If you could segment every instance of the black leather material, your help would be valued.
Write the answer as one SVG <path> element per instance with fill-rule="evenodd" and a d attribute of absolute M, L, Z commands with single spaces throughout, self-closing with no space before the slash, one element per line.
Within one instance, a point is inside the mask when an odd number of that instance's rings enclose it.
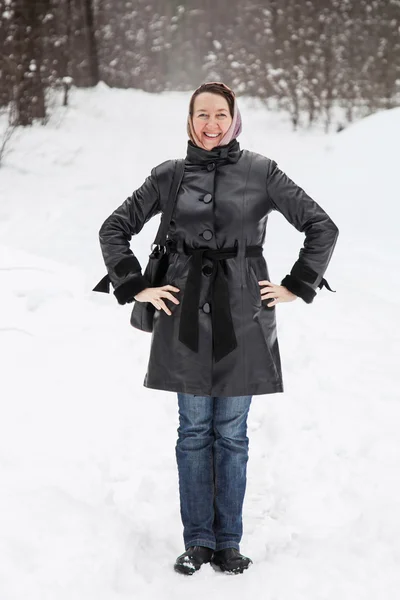
<path fill-rule="evenodd" d="M 324 276 L 330 262 L 339 233 L 339 229 L 322 207 L 280 169 L 274 160 L 257 153 L 241 149 L 236 139 L 229 144 L 208 151 L 189 143 L 185 163 L 185 169 L 168 232 L 169 240 L 183 249 L 183 243 L 193 250 L 206 249 L 218 251 L 238 245 L 237 256 L 220 260 L 220 276 L 225 279 L 232 324 L 236 341 L 219 361 L 215 360 L 212 320 L 216 317 L 211 293 L 214 281 L 213 261 L 203 254 L 197 266 L 201 268 L 199 295 L 196 281 L 196 310 L 198 325 L 198 342 L 193 350 L 179 339 L 182 309 L 186 286 L 194 257 L 183 252 L 168 255 L 168 268 L 162 283 L 176 286 L 180 291 L 171 293 L 179 300 L 179 305 L 164 297 L 171 315 L 161 310 L 155 312 L 149 360 L 143 384 L 148 388 L 199 395 L 230 396 L 266 394 L 284 391 L 276 318 L 276 306 L 267 306 L 273 299 L 261 300 L 259 280 L 270 280 L 268 265 L 264 256 L 245 256 L 246 246 L 264 246 L 269 213 L 279 211 L 292 226 L 304 235 L 303 245 L 294 260 L 292 271 L 283 280 L 308 304 L 316 300 L 317 291 L 323 287 L 332 292 Z M 124 292 L 124 298 L 129 297 L 141 282 L 139 273 L 122 274 L 116 267 L 130 252 L 130 240 L 140 232 L 149 219 L 165 210 L 166 200 L 160 192 L 159 179 L 172 177 L 174 161 L 169 160 L 153 168 L 149 177 L 126 201 L 109 216 L 100 228 L 99 236 L 102 253 L 112 285 Z M 214 234 L 206 241 L 201 234 L 208 229 Z M 207 314 L 202 308 L 207 301 L 211 304 L 211 313 Z M 212 195 L 212 203 L 198 201 L 208 194 Z M 106 287 L 107 282 L 102 281 L 100 287 Z M 213 169 L 206 170 L 212 162 Z M 291 310 L 287 304 L 283 310 Z"/>
<path fill-rule="evenodd" d="M 209 563 L 213 555 L 214 550 L 207 547 L 199 546 L 194 546 L 189 548 L 177 558 L 174 567 L 175 571 L 187 575 L 191 575 L 200 569 L 203 564 Z"/>
<path fill-rule="evenodd" d="M 241 573 L 250 566 L 253 562 L 250 558 L 243 555 L 235 548 L 227 548 L 219 551 L 215 551 L 211 560 L 212 565 L 218 566 L 222 571 L 234 574 Z"/>
<path fill-rule="evenodd" d="M 315 291 L 322 279 L 335 247 L 339 231 L 337 227 L 326 213 L 301 187 L 296 184 L 280 169 L 275 161 L 271 160 L 268 171 L 267 192 L 273 209 L 278 211 L 299 231 L 306 234 L 305 242 L 299 253 L 299 258 L 292 267 L 290 275 L 286 276 L 280 283 L 303 300 L 310 305 L 316 295 Z"/>

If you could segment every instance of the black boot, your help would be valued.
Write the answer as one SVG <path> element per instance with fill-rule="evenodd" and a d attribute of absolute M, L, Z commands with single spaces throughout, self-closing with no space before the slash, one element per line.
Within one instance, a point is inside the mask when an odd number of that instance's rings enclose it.
<path fill-rule="evenodd" d="M 253 561 L 249 558 L 244 556 L 235 548 L 228 548 L 217 551 L 214 551 L 212 559 L 210 564 L 220 567 L 221 571 L 234 574 L 242 573 Z"/>
<path fill-rule="evenodd" d="M 209 563 L 215 550 L 202 546 L 190 546 L 188 550 L 177 558 L 174 566 L 174 570 L 187 575 L 191 575 L 201 568 L 202 563 Z"/>

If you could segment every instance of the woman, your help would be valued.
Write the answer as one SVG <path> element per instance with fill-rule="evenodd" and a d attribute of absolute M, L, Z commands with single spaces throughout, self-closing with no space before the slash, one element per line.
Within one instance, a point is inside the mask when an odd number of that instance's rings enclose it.
<path fill-rule="evenodd" d="M 222 82 L 202 84 L 191 96 L 187 126 L 189 138 L 184 173 L 168 233 L 167 248 L 170 264 L 160 287 L 150 287 L 141 273 L 141 266 L 130 249 L 129 241 L 150 218 L 164 210 L 168 199 L 160 192 L 159 181 L 172 179 L 174 161 L 169 160 L 154 168 L 142 186 L 106 219 L 99 232 L 101 249 L 115 296 L 121 305 L 131 301 L 150 302 L 156 307 L 149 362 L 144 387 L 177 392 L 179 411 L 179 423 L 176 451 L 185 552 L 177 558 L 174 567 L 179 573 L 192 574 L 208 561 L 227 573 L 241 573 L 253 562 L 238 551 L 242 535 L 242 509 L 246 486 L 246 469 L 248 458 L 247 417 L 253 395 L 284 392 L 275 313 L 277 304 L 302 298 L 307 304 L 313 302 L 317 287 L 329 286 L 323 276 L 329 264 L 338 236 L 338 228 L 319 205 L 279 169 L 276 162 L 259 154 L 241 149 L 237 140 L 242 128 L 241 117 L 234 92 Z M 267 265 L 262 253 L 268 215 L 273 210 L 278 210 L 298 230 L 305 233 L 305 243 L 291 271 L 279 284 L 270 283 Z M 121 274 L 120 262 L 129 269 Z"/>

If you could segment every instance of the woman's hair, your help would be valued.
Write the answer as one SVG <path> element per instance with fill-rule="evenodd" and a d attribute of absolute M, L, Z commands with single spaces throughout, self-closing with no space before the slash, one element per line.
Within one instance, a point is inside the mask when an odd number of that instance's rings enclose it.
<path fill-rule="evenodd" d="M 223 83 L 215 82 L 211 82 L 209 83 L 203 83 L 200 87 L 196 89 L 191 98 L 189 108 L 189 114 L 191 118 L 193 115 L 195 98 L 200 94 L 206 92 L 220 95 L 226 99 L 228 103 L 230 113 L 232 118 L 234 117 L 234 107 L 235 97 L 234 92 Z"/>

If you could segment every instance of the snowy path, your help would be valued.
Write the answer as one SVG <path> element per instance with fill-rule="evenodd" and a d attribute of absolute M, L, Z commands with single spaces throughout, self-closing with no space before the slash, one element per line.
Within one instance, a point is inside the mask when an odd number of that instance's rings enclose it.
<path fill-rule="evenodd" d="M 178 420 L 175 394 L 143 388 L 150 337 L 129 327 L 129 306 L 120 307 L 113 297 L 90 292 L 104 273 L 96 234 L 103 219 L 141 183 L 151 166 L 185 152 L 184 116 L 188 95 L 181 94 L 155 96 L 100 87 L 96 92 L 76 91 L 73 108 L 54 127 L 36 128 L 20 138 L 0 174 L 0 272 L 2 287 L 0 302 L 1 419 L 0 424 L 0 600 L 55 600 L 184 599 L 190 593 L 191 599 L 260 597 L 264 600 L 369 600 L 397 598 L 400 585 L 399 442 L 399 283 L 394 280 L 399 268 L 398 240 L 394 232 L 400 217 L 395 173 L 385 183 L 378 216 L 376 199 L 382 165 L 392 166 L 391 132 L 399 128 L 400 112 L 393 110 L 385 129 L 375 116 L 347 131 L 342 143 L 317 133 L 293 135 L 275 116 L 244 108 L 245 127 L 241 145 L 274 157 L 293 179 L 311 191 L 342 231 L 326 277 L 336 295 L 324 289 L 311 306 L 298 302 L 279 306 L 277 314 L 286 392 L 278 395 L 254 396 L 249 418 L 250 455 L 241 550 L 255 562 L 242 576 L 230 577 L 206 565 L 192 579 L 177 575 L 171 566 L 183 549 L 175 455 Z M 278 282 L 296 258 L 303 239 L 280 215 L 271 216 L 265 253 L 273 281 Z M 182 137 L 173 149 L 162 146 L 156 156 L 139 114 L 156 109 L 182 125 Z M 158 222 L 155 218 L 132 244 L 143 265 Z M 387 153 L 369 161 L 364 144 L 379 138 Z M 358 168 L 349 166 L 357 147 Z M 358 217 L 366 207 L 370 212 L 363 222 Z M 168 132 L 164 125 L 160 137 L 166 141 Z M 339 163 L 345 176 L 335 177 Z M 151 126 L 163 127 L 156 119 Z"/>

